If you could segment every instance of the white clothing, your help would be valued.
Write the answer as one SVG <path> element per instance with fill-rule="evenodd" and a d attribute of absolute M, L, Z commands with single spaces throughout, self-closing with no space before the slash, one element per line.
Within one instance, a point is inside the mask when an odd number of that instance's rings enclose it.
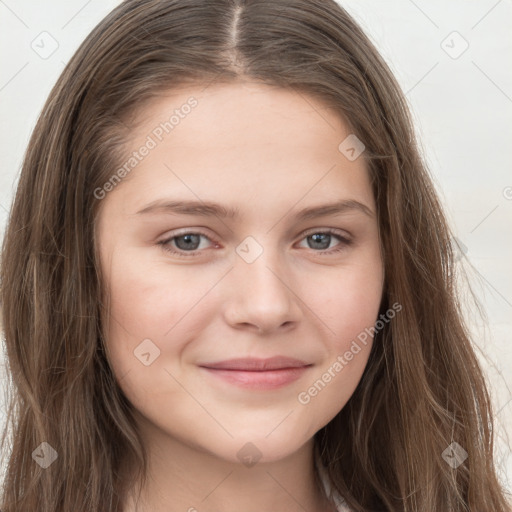
<path fill-rule="evenodd" d="M 344 500 L 339 494 L 336 490 L 332 490 L 329 481 L 328 477 L 327 472 L 315 450 L 315 461 L 319 472 L 326 496 L 332 501 L 333 501 L 336 507 L 338 512 L 351 512 Z"/>

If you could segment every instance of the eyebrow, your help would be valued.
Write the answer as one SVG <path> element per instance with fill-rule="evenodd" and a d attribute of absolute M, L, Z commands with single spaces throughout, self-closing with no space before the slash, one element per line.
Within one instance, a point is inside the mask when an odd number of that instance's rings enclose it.
<path fill-rule="evenodd" d="M 137 215 L 163 213 L 202 216 L 215 216 L 227 219 L 236 219 L 240 217 L 240 212 L 238 208 L 228 208 L 220 204 L 209 201 L 185 201 L 161 199 L 152 202 L 137 212 Z M 300 221 L 304 221 L 323 216 L 341 214 L 358 211 L 363 213 L 371 218 L 375 216 L 374 212 L 366 205 L 358 201 L 351 199 L 347 199 L 306 208 L 296 213 L 295 218 Z"/>

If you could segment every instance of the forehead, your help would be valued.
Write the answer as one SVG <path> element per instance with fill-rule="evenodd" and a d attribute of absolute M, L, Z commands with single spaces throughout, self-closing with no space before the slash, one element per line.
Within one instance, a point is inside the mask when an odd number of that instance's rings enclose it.
<path fill-rule="evenodd" d="M 257 201 L 261 208 L 276 202 L 298 202 L 303 198 L 311 201 L 343 199 L 344 195 L 368 202 L 369 182 L 364 157 L 349 161 L 340 149 L 340 145 L 350 134 L 349 128 L 340 115 L 321 101 L 302 92 L 251 82 L 189 87 L 170 91 L 154 99 L 139 110 L 131 139 L 127 145 L 126 157 L 151 142 L 151 148 L 130 172 L 129 180 L 120 187 L 127 202 L 139 209 L 149 202 L 169 194 L 196 200 L 236 199 L 239 205 L 254 208 Z"/>
<path fill-rule="evenodd" d="M 189 144 L 202 148 L 208 146 L 224 149 L 242 144 L 248 148 L 257 145 L 284 145 L 314 147 L 318 146 L 318 138 L 326 139 L 325 144 L 336 143 L 340 135 L 349 135 L 348 126 L 341 116 L 320 99 L 295 89 L 278 87 L 254 82 L 235 82 L 235 83 L 182 87 L 160 95 L 144 105 L 137 113 L 136 131 L 138 135 L 154 133 L 156 138 L 164 138 L 174 147 Z"/>

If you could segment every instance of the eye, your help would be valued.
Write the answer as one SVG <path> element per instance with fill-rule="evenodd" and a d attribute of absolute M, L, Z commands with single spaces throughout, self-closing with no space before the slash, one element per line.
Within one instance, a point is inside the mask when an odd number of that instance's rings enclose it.
<path fill-rule="evenodd" d="M 196 256 L 196 251 L 198 251 L 201 246 L 201 237 L 211 241 L 211 239 L 205 234 L 198 232 L 184 232 L 184 233 L 172 236 L 172 237 L 159 242 L 158 245 L 161 245 L 164 250 L 172 254 L 185 257 Z M 179 250 L 173 249 L 173 244 L 177 249 Z M 184 253 L 192 253 L 190 254 L 182 254 Z"/>
<path fill-rule="evenodd" d="M 214 241 L 208 236 L 200 232 L 184 232 L 161 241 L 157 243 L 167 252 L 180 257 L 194 257 L 199 255 L 205 247 L 201 247 L 201 238 L 205 239 L 218 246 L 218 243 Z M 311 249 L 318 249 L 313 252 L 321 254 L 332 254 L 343 250 L 352 243 L 351 239 L 336 230 L 328 228 L 329 229 L 312 231 L 303 234 L 302 240 L 306 240 Z M 333 249 L 329 248 L 334 237 L 341 242 Z"/>
<path fill-rule="evenodd" d="M 311 249 L 321 249 L 318 251 L 314 251 L 324 255 L 328 255 L 339 252 L 343 250 L 352 243 L 352 240 L 345 235 L 336 230 L 328 228 L 329 229 L 310 231 L 303 234 Z M 334 249 L 328 250 L 333 238 L 333 237 L 338 239 L 340 242 Z"/>

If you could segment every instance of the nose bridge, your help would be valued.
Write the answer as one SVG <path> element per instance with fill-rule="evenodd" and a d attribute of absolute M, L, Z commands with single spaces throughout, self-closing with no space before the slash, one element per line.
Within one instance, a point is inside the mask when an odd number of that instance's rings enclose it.
<path fill-rule="evenodd" d="M 235 283 L 230 292 L 228 315 L 230 321 L 236 323 L 249 323 L 257 326 L 261 329 L 271 329 L 290 321 L 296 320 L 299 311 L 289 284 L 289 275 L 284 258 L 279 252 L 279 247 L 270 244 L 271 236 L 261 241 L 252 236 L 248 236 L 235 248 L 236 254 L 232 279 Z"/>
<path fill-rule="evenodd" d="M 260 236 L 258 241 L 254 236 L 248 236 L 235 248 L 237 255 L 235 262 L 235 272 L 238 279 L 255 292 L 261 293 L 267 290 L 272 293 L 277 293 L 284 285 L 282 281 L 286 278 L 279 275 L 285 273 L 282 255 L 279 254 L 279 247 L 270 245 L 271 236 L 264 239 Z"/>

